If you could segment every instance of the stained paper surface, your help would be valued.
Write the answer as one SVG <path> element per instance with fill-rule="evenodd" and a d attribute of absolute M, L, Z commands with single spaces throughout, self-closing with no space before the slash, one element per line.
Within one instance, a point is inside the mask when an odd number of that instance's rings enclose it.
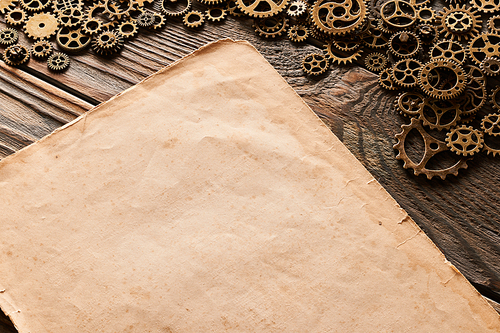
<path fill-rule="evenodd" d="M 218 332 L 500 332 L 499 316 L 449 263 L 427 237 L 253 47 L 246 43 L 227 40 L 209 45 L 151 77 L 46 138 L 0 162 L 1 227 L 0 232 L 0 307 L 10 316 L 21 333 Z"/>

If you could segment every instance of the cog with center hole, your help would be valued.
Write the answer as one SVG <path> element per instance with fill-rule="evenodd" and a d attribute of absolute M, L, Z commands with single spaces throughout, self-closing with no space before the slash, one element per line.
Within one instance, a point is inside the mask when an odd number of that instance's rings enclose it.
<path fill-rule="evenodd" d="M 58 31 L 59 23 L 58 19 L 55 15 L 48 13 L 37 13 L 30 17 L 27 21 L 25 25 L 24 30 L 27 36 L 31 38 L 36 40 L 43 39 L 48 39 L 52 36 Z"/>
<path fill-rule="evenodd" d="M 31 13 L 34 12 L 39 12 L 47 8 L 52 4 L 52 0 L 20 0 L 21 7 L 26 11 Z"/>
<path fill-rule="evenodd" d="M 436 15 L 435 11 L 431 8 L 427 7 L 421 7 L 416 9 L 417 21 L 423 24 L 433 24 L 435 19 L 436 19 Z"/>
<path fill-rule="evenodd" d="M 42 59 L 48 57 L 53 51 L 53 47 L 51 43 L 49 41 L 45 40 L 42 40 L 38 41 L 32 45 L 31 54 L 36 58 Z"/>
<path fill-rule="evenodd" d="M 382 5 L 380 9 L 380 14 L 381 18 L 386 25 L 390 28 L 397 29 L 402 29 L 407 28 L 411 26 L 416 22 L 417 18 L 417 13 L 414 5 L 408 2 L 401 0 L 389 0 Z"/>
<path fill-rule="evenodd" d="M 67 52 L 73 53 L 78 52 L 86 48 L 90 45 L 91 39 L 90 35 L 84 33 L 82 28 L 71 29 L 67 27 L 62 27 L 58 32 L 56 36 L 56 41 L 59 47 L 63 50 Z"/>
<path fill-rule="evenodd" d="M 423 126 L 427 126 L 432 130 L 439 130 L 437 131 L 447 130 L 456 125 L 461 118 L 461 114 L 460 105 L 453 101 L 446 100 L 446 101 L 429 98 L 424 98 L 424 100 L 419 111 L 419 118 L 422 122 Z"/>
<path fill-rule="evenodd" d="M 431 97 L 438 99 L 450 99 L 456 97 L 465 89 L 467 82 L 467 78 L 464 70 L 460 65 L 452 61 L 441 59 L 435 59 L 422 66 L 418 76 L 419 85 L 424 92 Z M 444 79 L 449 80 L 442 88 L 440 85 Z M 434 79 L 438 77 L 437 81 Z"/>
<path fill-rule="evenodd" d="M 500 15 L 497 15 L 490 17 L 488 20 L 487 26 L 491 33 L 494 33 L 499 34 L 500 32 Z"/>
<path fill-rule="evenodd" d="M 311 13 L 312 21 L 317 28 L 326 34 L 337 35 L 349 33 L 362 26 L 366 18 L 367 12 L 367 8 L 365 2 L 362 0 L 343 0 L 339 1 L 333 0 L 317 0 L 313 6 Z M 342 15 L 338 15 L 341 11 Z"/>
<path fill-rule="evenodd" d="M 386 67 L 388 59 L 387 58 L 384 54 L 377 52 L 372 52 L 365 57 L 365 65 L 367 69 L 373 72 L 379 72 L 383 70 Z"/>
<path fill-rule="evenodd" d="M 285 9 L 289 1 L 290 0 L 247 0 L 249 1 L 241 0 L 236 0 L 236 4 L 241 11 L 251 17 L 262 18 L 273 16 L 278 14 Z"/>
<path fill-rule="evenodd" d="M 24 46 L 17 44 L 8 47 L 4 52 L 3 57 L 4 61 L 7 65 L 14 66 L 20 65 L 24 64 L 28 62 L 30 58 L 30 54 L 28 49 Z"/>
<path fill-rule="evenodd" d="M 11 28 L 5 28 L 1 30 L 0 31 L 0 45 L 10 45 L 15 44 L 18 40 L 18 34 L 16 30 Z"/>
<path fill-rule="evenodd" d="M 475 62 L 478 66 L 485 58 L 498 56 L 500 53 L 500 35 L 492 33 L 482 33 L 471 39 L 468 46 L 468 54 L 471 60 Z"/>
<path fill-rule="evenodd" d="M 410 91 L 408 91 L 403 93 L 399 93 L 394 102 L 394 106 L 397 111 L 401 114 L 407 117 L 419 117 L 421 108 L 423 108 L 425 97 L 419 93 Z"/>
<path fill-rule="evenodd" d="M 393 91 L 399 89 L 397 85 L 394 81 L 391 74 L 392 69 L 387 68 L 389 69 L 385 69 L 380 72 L 378 82 L 380 86 L 387 90 Z"/>
<path fill-rule="evenodd" d="M 422 63 L 417 60 L 413 59 L 403 59 L 394 64 L 391 71 L 392 78 L 395 83 L 400 86 L 405 88 L 416 87 L 418 84 L 418 74 L 422 67 Z"/>
<path fill-rule="evenodd" d="M 389 51 L 395 56 L 403 59 L 412 57 L 417 54 L 421 47 L 421 43 L 418 37 L 414 33 L 407 31 L 402 31 L 393 35 L 389 41 Z"/>
<path fill-rule="evenodd" d="M 440 11 L 436 17 L 440 30 L 445 33 L 445 38 L 449 38 L 460 41 L 463 39 L 467 40 L 472 36 L 478 34 L 482 23 L 480 17 L 473 8 L 469 8 L 465 5 L 461 6 L 456 4 L 455 8 L 452 4 L 450 7 L 444 7 L 442 11 Z"/>
<path fill-rule="evenodd" d="M 94 52 L 100 55 L 104 56 L 108 56 L 118 52 L 122 49 L 124 42 L 123 36 L 115 31 L 104 31 L 95 37 L 92 41 L 92 48 Z"/>
<path fill-rule="evenodd" d="M 136 22 L 133 20 L 129 19 L 129 20 L 123 22 L 118 25 L 117 30 L 125 39 L 134 37 L 138 32 L 138 28 Z"/>
<path fill-rule="evenodd" d="M 300 0 L 296 0 L 291 2 L 287 10 L 287 14 L 291 17 L 296 18 L 298 18 L 307 14 L 307 9 L 308 9 L 307 5 L 304 1 Z"/>
<path fill-rule="evenodd" d="M 483 146 L 483 133 L 480 131 L 475 129 L 471 126 L 461 125 L 447 133 L 445 141 L 450 150 L 455 153 L 462 156 L 471 156 L 480 151 Z"/>
<path fill-rule="evenodd" d="M 416 118 L 412 118 L 410 125 L 401 125 L 402 132 L 396 135 L 397 143 L 392 147 L 399 152 L 395 158 L 403 161 L 403 168 L 408 169 L 412 169 L 415 175 L 425 174 L 429 180 L 435 177 L 439 177 L 443 180 L 450 174 L 457 176 L 460 169 L 467 169 L 467 162 L 468 158 L 462 157 L 454 164 L 447 168 L 439 169 L 433 169 L 427 168 L 427 163 L 435 156 L 448 150 L 446 143 L 435 138 L 428 133 L 424 128 L 421 121 Z M 424 149 L 423 156 L 417 162 L 410 159 L 406 151 L 405 144 L 408 135 L 412 130 L 416 130 L 422 138 L 424 143 Z"/>
<path fill-rule="evenodd" d="M 202 12 L 193 10 L 194 11 L 190 11 L 184 16 L 183 21 L 184 25 L 190 28 L 197 28 L 202 26 L 205 20 L 204 15 Z"/>
<path fill-rule="evenodd" d="M 309 34 L 307 27 L 302 25 L 294 25 L 289 28 L 288 35 L 289 39 L 293 42 L 302 42 L 306 40 Z"/>
<path fill-rule="evenodd" d="M 9 10 L 13 10 L 15 8 L 18 1 L 19 0 L 0 0 L 0 13 L 3 14 L 7 13 Z"/>
<path fill-rule="evenodd" d="M 27 16 L 26 12 L 24 10 L 17 8 L 14 9 L 6 13 L 5 17 L 5 21 L 9 24 L 13 26 L 18 26 L 24 24 L 26 20 Z"/>
<path fill-rule="evenodd" d="M 496 113 L 492 113 L 494 114 L 488 114 L 484 116 L 481 123 L 481 127 L 484 132 L 485 133 L 489 135 L 495 136 L 499 136 L 500 134 L 500 114 Z"/>
<path fill-rule="evenodd" d="M 63 53 L 58 52 L 53 54 L 47 59 L 47 65 L 50 70 L 55 71 L 62 71 L 68 68 L 70 64 L 70 60 L 69 56 Z"/>
<path fill-rule="evenodd" d="M 205 16 L 209 21 L 214 22 L 219 22 L 226 18 L 227 14 L 226 9 L 222 7 L 213 7 L 208 9 L 207 9 L 205 13 Z"/>
<path fill-rule="evenodd" d="M 167 22 L 165 17 L 162 13 L 158 13 L 156 11 L 153 15 L 155 19 L 155 23 L 150 27 L 151 29 L 156 30 L 162 28 L 166 25 Z"/>
<path fill-rule="evenodd" d="M 453 61 L 459 64 L 463 64 L 466 59 L 466 54 L 465 50 L 461 44 L 457 42 L 449 40 L 443 40 L 438 42 L 437 42 L 431 50 L 429 54 L 431 59 L 443 59 Z"/>
<path fill-rule="evenodd" d="M 486 58 L 481 62 L 480 67 L 483 72 L 484 73 L 489 76 L 498 76 L 500 73 L 500 62 L 499 58 L 495 57 L 490 57 Z"/>
<path fill-rule="evenodd" d="M 137 18 L 137 25 L 141 27 L 146 28 L 153 26 L 155 22 L 155 18 L 153 13 L 148 11 L 143 11 Z"/>
<path fill-rule="evenodd" d="M 302 64 L 303 70 L 308 74 L 317 76 L 326 72 L 329 66 L 329 62 L 327 58 L 323 55 L 318 53 L 313 53 L 308 55 L 303 59 Z"/>

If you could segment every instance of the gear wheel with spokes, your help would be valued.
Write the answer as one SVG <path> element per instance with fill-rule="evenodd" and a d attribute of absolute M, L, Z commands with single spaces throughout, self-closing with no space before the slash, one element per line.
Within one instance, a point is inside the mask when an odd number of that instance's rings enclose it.
<path fill-rule="evenodd" d="M 447 133 L 445 141 L 450 150 L 455 153 L 462 156 L 471 156 L 480 151 L 483 146 L 483 133 L 480 131 L 475 129 L 471 126 L 461 125 Z"/>
<path fill-rule="evenodd" d="M 63 53 L 59 52 L 52 54 L 47 60 L 47 65 L 50 70 L 55 71 L 61 71 L 65 70 L 69 67 L 70 63 L 70 59 L 69 56 Z"/>
<path fill-rule="evenodd" d="M 472 36 L 478 34 L 481 28 L 481 21 L 480 17 L 473 8 L 468 7 L 465 5 L 462 6 L 458 5 L 454 6 L 452 5 L 449 7 L 444 7 L 438 14 L 436 18 L 440 28 L 445 34 L 444 38 L 449 38 L 461 41 L 462 39 L 467 40 Z"/>
<path fill-rule="evenodd" d="M 317 76 L 318 75 L 325 73 L 329 66 L 329 62 L 327 58 L 323 55 L 318 53 L 311 53 L 313 54 L 306 55 L 302 63 L 303 70 L 308 74 Z"/>

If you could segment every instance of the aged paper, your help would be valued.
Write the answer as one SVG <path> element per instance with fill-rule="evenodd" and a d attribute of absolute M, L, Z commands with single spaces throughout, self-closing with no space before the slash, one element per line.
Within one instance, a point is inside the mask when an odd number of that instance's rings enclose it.
<path fill-rule="evenodd" d="M 229 332 L 500 332 L 500 318 L 395 202 L 250 44 L 225 40 L 207 46 L 163 70 L 58 131 L 0 163 L 1 226 L 0 231 L 0 306 L 13 320 L 20 333 Z"/>

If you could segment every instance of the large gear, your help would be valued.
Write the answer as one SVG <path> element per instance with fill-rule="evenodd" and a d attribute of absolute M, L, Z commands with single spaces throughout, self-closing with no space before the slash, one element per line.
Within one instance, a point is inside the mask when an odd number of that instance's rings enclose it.
<path fill-rule="evenodd" d="M 452 61 L 441 59 L 436 59 L 429 62 L 423 66 L 418 75 L 419 85 L 424 92 L 431 97 L 439 99 L 450 99 L 456 97 L 465 89 L 467 82 L 467 78 L 464 70 L 460 65 Z M 437 77 L 439 78 L 437 80 L 433 79 Z"/>
<path fill-rule="evenodd" d="M 323 32 L 328 34 L 335 35 L 345 34 L 353 31 L 362 25 L 367 15 L 367 8 L 363 0 L 317 0 L 314 4 L 311 13 L 312 23 Z"/>
<path fill-rule="evenodd" d="M 445 33 L 445 38 L 450 38 L 458 40 L 468 39 L 472 36 L 477 34 L 481 28 L 481 24 L 482 22 L 479 15 L 477 15 L 475 10 L 464 5 L 462 7 L 456 4 L 455 8 L 452 4 L 450 7 L 444 7 L 442 11 L 439 12 L 436 18 L 441 30 Z"/>
<path fill-rule="evenodd" d="M 90 36 L 84 33 L 83 28 L 71 29 L 66 27 L 62 27 L 58 32 L 56 37 L 56 41 L 59 47 L 64 51 L 73 53 L 78 52 L 86 48 L 90 45 L 91 40 Z"/>
<path fill-rule="evenodd" d="M 456 63 L 463 64 L 466 59 L 466 54 L 465 50 L 461 44 L 457 42 L 449 40 L 444 40 L 437 42 L 434 46 L 430 51 L 430 59 L 444 59 L 456 62 Z"/>
<path fill-rule="evenodd" d="M 500 61 L 498 57 L 489 57 L 487 58 L 486 58 L 481 62 L 480 67 L 483 72 L 484 73 L 489 76 L 498 76 L 500 73 Z"/>
<path fill-rule="evenodd" d="M 25 25 L 24 30 L 27 36 L 31 38 L 36 40 L 43 39 L 48 39 L 55 34 L 58 30 L 59 24 L 59 20 L 55 15 L 48 13 L 37 13 L 28 19 Z"/>
<path fill-rule="evenodd" d="M 57 71 L 62 71 L 68 68 L 70 64 L 70 60 L 69 56 L 63 53 L 58 52 L 53 54 L 47 59 L 47 65 L 50 70 Z"/>
<path fill-rule="evenodd" d="M 5 28 L 1 30 L 0 31 L 0 45 L 10 45 L 16 43 L 18 40 L 18 34 L 16 30 L 11 28 Z"/>
<path fill-rule="evenodd" d="M 28 12 L 39 12 L 47 8 L 52 4 L 51 0 L 20 0 L 21 7 Z"/>
<path fill-rule="evenodd" d="M 423 127 L 421 121 L 416 118 L 412 118 L 410 125 L 401 125 L 402 132 L 395 136 L 398 142 L 392 147 L 398 151 L 396 158 L 403 161 L 403 168 L 408 169 L 412 169 L 415 175 L 425 174 L 429 180 L 435 177 L 439 177 L 443 180 L 450 174 L 457 176 L 460 169 L 467 169 L 467 162 L 468 158 L 462 157 L 455 163 L 449 167 L 441 169 L 427 168 L 427 163 L 436 155 L 449 150 L 446 143 L 431 136 Z M 408 155 L 405 148 L 405 143 L 408 135 L 412 130 L 416 130 L 422 138 L 424 143 L 424 150 L 422 158 L 418 161 L 411 160 Z"/>
<path fill-rule="evenodd" d="M 18 1 L 19 0 L 0 0 L 0 13 L 3 14 L 4 14 L 10 10 L 14 9 L 15 8 Z"/>
<path fill-rule="evenodd" d="M 47 57 L 51 54 L 53 50 L 53 46 L 52 45 L 49 41 L 45 40 L 41 40 L 39 41 L 38 41 L 32 45 L 31 54 L 36 58 L 42 59 Z"/>
<path fill-rule="evenodd" d="M 98 54 L 104 56 L 108 56 L 118 52 L 122 49 L 124 42 L 122 35 L 114 31 L 105 31 L 96 36 L 96 37 L 92 42 L 92 49 Z"/>
<path fill-rule="evenodd" d="M 490 57 L 500 56 L 500 35 L 492 33 L 483 33 L 471 39 L 468 46 L 468 50 L 470 58 L 478 65 L 482 62 L 485 58 Z"/>
<path fill-rule="evenodd" d="M 26 20 L 27 16 L 26 12 L 20 8 L 16 8 L 12 10 L 7 12 L 5 16 L 5 21 L 9 24 L 13 26 L 19 26 L 24 24 Z"/>
<path fill-rule="evenodd" d="M 461 125 L 447 133 L 445 141 L 450 150 L 461 156 L 471 156 L 480 151 L 483 146 L 484 141 L 482 132 L 473 128 L 472 126 Z"/>
<path fill-rule="evenodd" d="M 365 65 L 367 69 L 373 72 L 379 72 L 383 70 L 386 67 L 388 59 L 387 58 L 384 54 L 377 52 L 372 52 L 365 57 Z"/>
<path fill-rule="evenodd" d="M 325 73 L 329 66 L 329 62 L 327 58 L 323 55 L 318 53 L 311 53 L 313 54 L 306 55 L 303 60 L 302 63 L 303 70 L 308 74 L 317 76 L 318 75 Z"/>
<path fill-rule="evenodd" d="M 456 125 L 460 119 L 461 114 L 460 105 L 453 101 L 445 101 L 429 98 L 425 98 L 419 112 L 419 119 L 422 120 L 422 124 L 438 131 L 447 130 Z"/>
<path fill-rule="evenodd" d="M 4 52 L 3 57 L 4 61 L 7 65 L 14 66 L 20 65 L 24 64 L 28 62 L 30 58 L 30 53 L 28 49 L 24 46 L 17 44 L 8 47 Z"/>
<path fill-rule="evenodd" d="M 413 33 L 409 31 L 402 31 L 393 35 L 389 41 L 389 51 L 395 56 L 403 59 L 412 57 L 417 54 L 421 47 L 421 43 L 418 37 Z"/>
<path fill-rule="evenodd" d="M 236 0 L 237 6 L 241 11 L 249 16 L 259 18 L 263 18 L 273 16 L 279 13 L 287 7 L 289 0 Z"/>
<path fill-rule="evenodd" d="M 492 113 L 494 114 L 488 114 L 484 116 L 481 122 L 481 127 L 484 132 L 485 133 L 489 135 L 495 136 L 499 136 L 500 134 L 500 114 L 496 113 Z"/>

